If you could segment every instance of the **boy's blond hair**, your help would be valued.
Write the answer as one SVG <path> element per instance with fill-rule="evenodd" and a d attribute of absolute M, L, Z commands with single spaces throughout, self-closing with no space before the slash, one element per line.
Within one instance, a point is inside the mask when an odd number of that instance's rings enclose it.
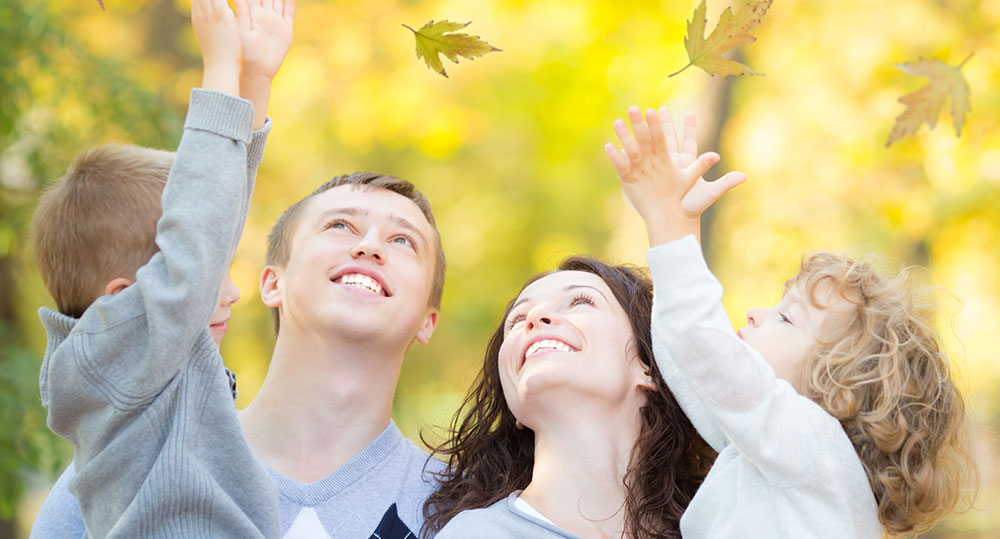
<path fill-rule="evenodd" d="M 37 265 L 46 286 L 54 298 L 60 313 L 78 318 L 104 291 L 106 284 L 117 276 L 134 280 L 136 271 L 158 251 L 155 241 L 156 224 L 161 214 L 161 197 L 174 156 L 172 152 L 127 145 L 106 145 L 85 150 L 71 165 L 62 179 L 42 195 L 32 222 L 32 242 Z"/>
<path fill-rule="evenodd" d="M 910 268 L 891 279 L 880 275 L 871 265 L 830 253 L 820 253 L 804 261 L 798 274 L 785 286 L 802 285 L 813 305 L 822 307 L 816 298 L 816 286 L 828 282 L 854 307 L 847 318 L 835 317 L 823 326 L 821 340 L 802 368 L 801 391 L 840 421 L 861 459 L 877 501 L 879 520 L 890 534 L 925 531 L 958 504 L 964 493 L 972 492 L 977 482 L 975 463 L 968 451 L 968 427 L 963 399 L 951 377 L 948 360 L 940 348 L 937 334 L 929 322 L 934 309 L 920 301 L 921 294 L 912 284 Z"/>

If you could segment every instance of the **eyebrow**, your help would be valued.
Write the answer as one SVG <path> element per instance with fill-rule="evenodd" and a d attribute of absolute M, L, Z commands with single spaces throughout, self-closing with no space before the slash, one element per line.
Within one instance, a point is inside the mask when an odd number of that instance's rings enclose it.
<path fill-rule="evenodd" d="M 785 294 L 785 298 L 789 298 L 789 302 L 792 304 L 789 308 L 793 306 L 797 306 L 799 311 L 802 313 L 806 321 L 811 321 L 811 316 L 808 308 L 804 299 L 800 297 L 798 293 L 793 294 L 790 292 Z"/>
<path fill-rule="evenodd" d="M 320 224 L 337 215 L 346 215 L 354 217 L 369 217 L 370 213 L 367 209 L 355 207 L 346 207 L 342 208 L 335 208 L 329 209 L 323 212 L 317 217 L 316 222 Z M 386 214 L 390 222 L 415 234 L 419 239 L 423 247 L 427 247 L 429 243 L 425 235 L 412 223 L 408 220 L 400 216 L 390 213 Z"/>
<path fill-rule="evenodd" d="M 599 294 L 604 298 L 606 302 L 610 303 L 610 302 L 605 294 L 595 287 L 588 285 L 569 285 L 564 287 L 562 291 L 564 292 L 580 288 L 588 288 L 593 290 Z M 529 297 L 524 297 L 516 302 L 511 308 L 511 312 L 512 311 L 521 304 L 532 299 Z"/>

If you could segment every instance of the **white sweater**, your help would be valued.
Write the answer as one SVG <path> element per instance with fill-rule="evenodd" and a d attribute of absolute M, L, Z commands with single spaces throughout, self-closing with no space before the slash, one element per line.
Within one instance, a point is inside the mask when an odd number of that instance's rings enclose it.
<path fill-rule="evenodd" d="M 654 284 L 652 334 L 655 359 L 674 396 L 700 434 L 720 454 L 680 521 L 681 533 L 686 538 L 806 538 L 811 537 L 878 538 L 882 536 L 875 499 L 858 456 L 838 421 L 809 399 L 798 394 L 789 383 L 779 379 L 762 357 L 737 337 L 721 304 L 722 287 L 706 266 L 699 244 L 693 236 L 649 249 L 648 261 Z"/>

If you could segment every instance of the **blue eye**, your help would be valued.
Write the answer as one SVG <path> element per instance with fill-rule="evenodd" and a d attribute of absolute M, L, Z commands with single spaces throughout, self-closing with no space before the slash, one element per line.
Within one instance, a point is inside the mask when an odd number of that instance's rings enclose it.
<path fill-rule="evenodd" d="M 327 223 L 325 229 L 349 229 L 349 224 L 345 221 L 341 219 L 334 219 Z"/>
<path fill-rule="evenodd" d="M 409 246 L 413 246 L 413 243 L 411 239 L 405 236 L 395 236 L 391 241 L 399 244 Z"/>

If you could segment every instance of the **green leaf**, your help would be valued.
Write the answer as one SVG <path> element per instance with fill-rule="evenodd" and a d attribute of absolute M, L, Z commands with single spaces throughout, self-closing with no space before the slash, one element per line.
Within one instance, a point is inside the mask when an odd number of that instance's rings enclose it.
<path fill-rule="evenodd" d="M 969 84 L 960 70 L 972 56 L 971 52 L 959 66 L 953 66 L 937 60 L 920 60 L 896 66 L 908 74 L 928 77 L 929 82 L 917 90 L 900 98 L 899 101 L 908 107 L 898 116 L 886 144 L 887 147 L 904 137 L 915 133 L 925 121 L 932 130 L 935 126 L 946 96 L 951 98 L 951 113 L 957 136 L 961 135 L 966 116 L 971 109 L 969 98 L 970 90 Z"/>
<path fill-rule="evenodd" d="M 685 45 L 689 58 L 689 64 L 669 76 L 676 75 L 693 65 L 700 67 L 711 75 L 736 76 L 747 74 L 757 74 L 744 64 L 724 58 L 722 54 L 738 46 L 754 42 L 756 38 L 751 34 L 751 30 L 760 24 L 773 0 L 761 0 L 755 3 L 747 3 L 734 15 L 729 7 L 723 12 L 717 25 L 708 38 L 704 38 L 706 23 L 706 0 L 702 0 L 688 23 Z"/>
<path fill-rule="evenodd" d="M 442 54 L 453 62 L 458 63 L 458 57 L 461 56 L 471 60 L 487 53 L 500 50 L 482 40 L 478 37 L 463 33 L 450 33 L 464 28 L 471 23 L 457 23 L 444 20 L 436 22 L 432 19 L 417 31 L 407 25 L 402 25 L 415 34 L 417 58 L 424 60 L 428 67 L 446 77 L 448 77 L 439 55 Z"/>

